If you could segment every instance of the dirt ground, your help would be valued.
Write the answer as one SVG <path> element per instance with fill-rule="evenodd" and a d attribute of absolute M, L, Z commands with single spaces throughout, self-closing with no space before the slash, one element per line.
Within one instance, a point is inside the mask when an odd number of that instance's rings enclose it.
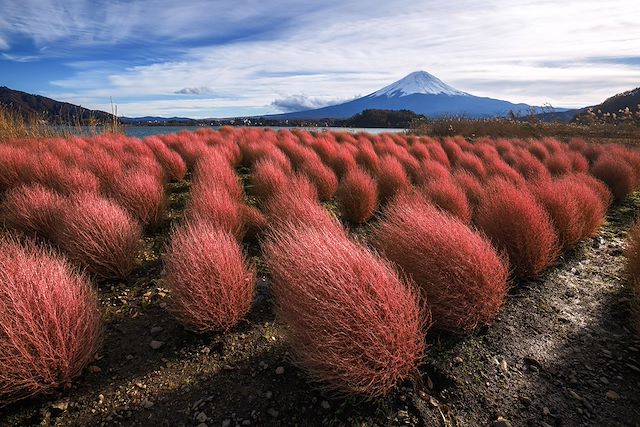
<path fill-rule="evenodd" d="M 321 393 L 289 359 L 282 326 L 275 320 L 262 263 L 256 258 L 260 273 L 257 299 L 246 321 L 230 333 L 198 335 L 184 330 L 166 311 L 167 291 L 163 285 L 161 253 L 170 224 L 179 218 L 190 187 L 187 181 L 171 184 L 169 217 L 161 229 L 147 234 L 146 248 L 135 273 L 125 282 L 98 283 L 105 326 L 103 348 L 99 356 L 74 383 L 53 395 L 33 399 L 0 409 L 0 425 L 77 426 L 345 426 L 640 426 L 640 337 L 630 330 L 630 296 L 624 285 L 622 253 L 626 232 L 640 207 L 640 194 L 613 208 L 600 234 L 576 248 L 538 280 L 515 284 L 503 309 L 494 324 L 465 338 L 429 333 L 429 357 L 421 368 L 422 384 L 405 383 L 387 397 L 371 401 L 337 398 Z M 257 255 L 254 244 L 249 249 Z"/>

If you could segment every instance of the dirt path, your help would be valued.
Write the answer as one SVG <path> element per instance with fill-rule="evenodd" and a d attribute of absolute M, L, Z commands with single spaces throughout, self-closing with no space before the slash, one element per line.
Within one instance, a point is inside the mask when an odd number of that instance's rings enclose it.
<path fill-rule="evenodd" d="M 454 343 L 443 343 L 432 348 L 437 370 L 451 382 L 440 393 L 452 409 L 451 423 L 459 425 L 489 425 L 502 416 L 514 425 L 615 426 L 640 425 L 640 338 L 629 330 L 629 294 L 624 285 L 622 251 L 627 230 L 640 203 L 638 196 L 613 210 L 599 236 L 566 255 L 559 265 L 535 282 L 523 284 L 513 291 L 498 320 L 483 334 Z"/>
<path fill-rule="evenodd" d="M 490 327 L 464 339 L 430 334 L 430 357 L 423 369 L 423 389 L 406 383 L 388 397 L 367 403 L 356 399 L 331 399 L 309 384 L 300 370 L 290 364 L 281 326 L 274 319 L 266 278 L 260 280 L 258 296 L 247 321 L 229 334 L 196 335 L 184 330 L 166 311 L 166 294 L 161 277 L 160 253 L 166 232 L 147 236 L 148 249 L 143 267 L 127 282 L 101 285 L 101 302 L 106 324 L 102 356 L 69 389 L 0 410 L 0 425 L 81 426 L 121 425 L 164 426 L 349 426 L 492 425 L 500 416 L 508 420 L 496 425 L 534 425 L 592 426 L 640 425 L 640 339 L 627 329 L 629 315 L 628 296 L 622 281 L 622 243 L 635 211 L 640 210 L 640 196 L 614 209 L 600 235 L 573 251 L 541 279 L 515 287 L 497 321 Z M 172 186 L 172 215 L 178 217 L 189 187 L 186 183 Z"/>

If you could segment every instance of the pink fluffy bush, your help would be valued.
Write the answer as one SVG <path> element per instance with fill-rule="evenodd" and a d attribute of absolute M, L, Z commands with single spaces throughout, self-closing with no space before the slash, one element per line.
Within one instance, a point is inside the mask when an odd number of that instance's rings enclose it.
<path fill-rule="evenodd" d="M 405 170 L 400 161 L 393 157 L 385 156 L 380 160 L 378 172 L 376 178 L 378 187 L 379 195 L 381 201 L 386 201 L 393 197 L 397 193 L 408 191 L 411 187 L 411 182 L 407 175 Z M 418 171 L 420 166 L 418 162 Z"/>
<path fill-rule="evenodd" d="M 378 195 L 376 183 L 366 172 L 359 168 L 354 168 L 347 173 L 341 180 L 336 195 L 336 199 L 343 217 L 350 222 L 358 224 L 366 222 L 373 216 L 378 204 Z"/>
<path fill-rule="evenodd" d="M 114 202 L 91 193 L 84 193 L 73 197 L 62 206 L 62 214 L 56 231 L 54 240 L 68 258 L 77 264 L 86 267 L 89 271 L 104 276 L 126 277 L 135 266 L 135 258 L 139 250 L 142 236 L 142 230 L 140 224 L 125 210 Z"/>
<path fill-rule="evenodd" d="M 192 221 L 196 220 L 208 222 L 217 226 L 232 234 L 239 240 L 243 239 L 247 230 L 247 226 L 243 212 L 243 203 L 239 201 L 224 188 L 214 186 L 209 188 L 202 187 L 192 188 L 191 197 L 186 207 L 184 215 L 185 219 Z"/>
<path fill-rule="evenodd" d="M 479 325 L 488 323 L 493 319 L 505 300 L 507 289 L 507 269 L 489 241 L 458 220 L 438 210 L 418 194 L 408 194 L 399 197 L 388 205 L 381 220 L 372 233 L 372 242 L 387 258 L 399 266 L 421 289 L 431 309 L 434 326 L 458 333 L 469 332 Z"/>
<path fill-rule="evenodd" d="M 166 271 L 166 280 L 171 293 L 171 311 L 185 327 L 196 332 L 217 331 L 226 331 L 236 326 L 249 311 L 254 297 L 256 281 L 255 270 L 245 257 L 239 244 L 230 233 L 210 223 L 196 221 L 183 224 L 171 232 L 170 243 L 163 258 Z"/>
<path fill-rule="evenodd" d="M 93 359 L 98 348 L 101 326 L 97 297 L 88 280 L 69 266 L 63 259 L 47 250 L 41 249 L 32 243 L 19 243 L 15 238 L 0 236 L 0 406 L 38 394 L 49 392 L 54 388 L 67 384 L 81 373 L 83 367 Z"/>
<path fill-rule="evenodd" d="M 7 192 L 0 208 L 0 219 L 8 228 L 17 230 L 31 237 L 41 237 L 49 240 L 53 238 L 56 227 L 64 201 L 63 197 L 39 185 L 35 184 L 18 186 Z"/>
<path fill-rule="evenodd" d="M 605 183 L 610 189 L 616 200 L 622 200 L 635 189 L 636 184 L 635 179 L 635 173 L 632 167 L 622 158 L 618 158 L 611 155 L 604 154 L 599 157 L 591 167 L 591 174 Z"/>
<path fill-rule="evenodd" d="M 330 390 L 343 394 L 356 394 L 372 398 L 386 394 L 399 382 L 415 374 L 424 354 L 424 329 L 425 315 L 417 294 L 401 280 L 390 265 L 361 245 L 350 240 L 344 235 L 336 234 L 329 228 L 287 224 L 271 234 L 264 245 L 265 257 L 273 278 L 273 289 L 279 318 L 288 326 L 288 341 L 296 363 L 304 369 L 311 378 Z"/>
<path fill-rule="evenodd" d="M 520 277 L 526 277 L 535 276 L 555 262 L 559 251 L 557 237 L 550 216 L 526 188 L 519 188 L 507 181 L 499 179 L 494 179 L 489 182 L 485 193 L 476 211 L 475 222 L 479 229 L 483 231 L 500 251 L 504 251 L 508 256 L 511 267 L 515 276 Z"/>
<path fill-rule="evenodd" d="M 457 185 L 453 178 L 444 178 L 430 181 L 423 185 L 420 190 L 433 205 L 457 218 L 467 224 L 471 222 L 472 212 L 467 199 L 465 191 Z"/>

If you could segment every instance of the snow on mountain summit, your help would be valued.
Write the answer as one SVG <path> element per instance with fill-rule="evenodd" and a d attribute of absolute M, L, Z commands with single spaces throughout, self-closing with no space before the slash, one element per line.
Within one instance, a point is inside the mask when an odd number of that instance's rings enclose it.
<path fill-rule="evenodd" d="M 401 79 L 367 96 L 370 97 L 377 97 L 381 96 L 392 97 L 400 97 L 415 94 L 431 94 L 435 95 L 440 94 L 462 96 L 468 96 L 469 94 L 458 90 L 446 84 L 436 77 L 424 71 L 413 72 Z"/>

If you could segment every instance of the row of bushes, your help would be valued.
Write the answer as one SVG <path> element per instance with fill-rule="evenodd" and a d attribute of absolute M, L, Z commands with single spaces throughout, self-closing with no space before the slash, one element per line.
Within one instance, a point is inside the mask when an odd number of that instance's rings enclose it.
<path fill-rule="evenodd" d="M 273 283 L 272 288 L 279 317 L 286 324 L 295 361 L 314 379 L 333 391 L 374 396 L 384 394 L 398 382 L 414 375 L 425 354 L 424 335 L 429 326 L 463 334 L 491 322 L 504 302 L 510 277 L 533 277 L 555 262 L 559 253 L 596 232 L 612 199 L 622 199 L 640 183 L 639 153 L 617 146 L 594 146 L 575 140 L 566 145 L 550 138 L 538 141 L 480 139 L 473 143 L 457 137 L 442 140 L 394 135 L 340 134 L 222 128 L 218 133 L 206 130 L 137 140 L 118 136 L 0 143 L 0 165 L 8 171 L 0 177 L 1 209 L 4 225 L 56 246 L 72 262 L 102 276 L 125 276 L 131 271 L 144 226 L 155 227 L 163 213 L 165 182 L 183 178 L 189 168 L 193 173 L 191 192 L 182 223 L 173 230 L 164 257 L 167 282 L 171 290 L 171 312 L 188 328 L 197 332 L 230 330 L 249 312 L 255 293 L 255 268 L 243 250 L 242 242 L 260 240 Z M 65 274 L 84 314 L 61 309 L 46 320 L 76 336 L 74 343 L 95 349 L 99 327 L 89 321 L 87 331 L 75 330 L 54 316 L 67 315 L 79 320 L 96 307 L 95 294 L 85 292 L 87 280 L 54 254 L 7 237 L 7 251 L 63 265 L 56 274 Z M 29 300 L 28 289 L 8 285 L 2 290 L 7 313 L 18 312 L 23 334 L 7 340 L 0 333 L 0 346 L 7 354 L 21 344 L 34 351 L 24 353 L 24 367 L 44 359 L 51 342 L 20 342 L 34 326 L 28 321 L 36 308 L 19 302 Z M 0 385 L 0 400 L 13 400 L 51 387 L 61 382 L 29 380 L 27 368 L 24 383 L 8 375 Z M 366 242 L 353 239 L 342 224 L 322 207 L 323 201 L 335 201 L 346 226 L 367 223 L 377 215 Z M 69 379 L 90 359 L 78 346 L 60 354 L 61 360 L 80 354 L 60 378 Z M 261 210 L 249 205 L 235 168 L 248 167 L 253 171 L 247 187 Z M 20 283 L 20 270 L 0 261 L 0 273 L 7 283 Z M 60 303 L 54 296 L 42 300 L 53 309 Z M 49 287 L 46 274 L 33 285 Z M 11 330 L 8 318 L 1 318 L 0 327 Z"/>

